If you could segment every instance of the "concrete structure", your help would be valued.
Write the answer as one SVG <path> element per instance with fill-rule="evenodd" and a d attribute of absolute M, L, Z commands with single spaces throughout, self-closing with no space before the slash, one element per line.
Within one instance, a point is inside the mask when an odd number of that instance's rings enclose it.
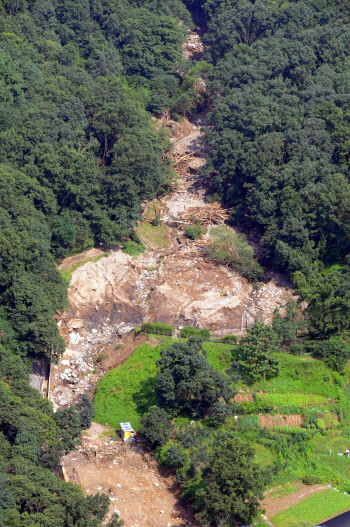
<path fill-rule="evenodd" d="M 121 423 L 120 424 L 121 432 L 121 436 L 124 442 L 128 442 L 136 440 L 135 439 L 135 432 L 131 426 L 129 422 L 123 422 Z"/>

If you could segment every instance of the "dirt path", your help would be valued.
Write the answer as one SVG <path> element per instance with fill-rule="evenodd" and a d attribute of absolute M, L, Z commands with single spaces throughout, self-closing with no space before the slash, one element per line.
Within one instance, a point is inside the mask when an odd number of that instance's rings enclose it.
<path fill-rule="evenodd" d="M 284 510 L 301 501 L 301 500 L 328 488 L 328 485 L 321 485 L 318 484 L 314 485 L 304 485 L 293 493 L 279 498 L 275 499 L 267 494 L 266 495 L 261 505 L 265 508 L 265 516 L 268 518 Z"/>
<path fill-rule="evenodd" d="M 85 432 L 81 446 L 75 451 L 64 457 L 63 464 L 66 479 L 81 485 L 85 495 L 90 495 L 103 492 L 109 495 L 111 501 L 110 514 L 117 511 L 123 519 L 126 527 L 177 527 L 190 525 L 194 527 L 198 525 L 191 510 L 182 504 L 179 499 L 180 489 L 171 475 L 164 473 L 160 474 L 155 461 L 144 449 L 140 443 L 125 444 L 109 429 L 101 425 L 93 423 L 92 427 Z"/>

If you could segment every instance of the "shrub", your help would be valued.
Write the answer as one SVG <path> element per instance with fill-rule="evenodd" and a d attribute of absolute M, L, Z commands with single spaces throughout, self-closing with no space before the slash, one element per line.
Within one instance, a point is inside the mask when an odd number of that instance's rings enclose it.
<path fill-rule="evenodd" d="M 188 226 L 184 231 L 184 235 L 188 238 L 194 240 L 198 239 L 202 234 L 205 234 L 206 230 L 206 228 L 200 225 L 196 225 L 192 226 Z"/>
<path fill-rule="evenodd" d="M 102 352 L 96 357 L 95 362 L 98 363 L 102 362 L 107 356 L 108 355 L 104 352 Z"/>
<path fill-rule="evenodd" d="M 323 430 L 325 425 L 324 424 L 324 420 L 320 418 L 318 418 L 316 422 L 316 425 L 318 429 Z"/>
<path fill-rule="evenodd" d="M 260 280 L 264 275 L 264 271 L 257 261 L 254 260 L 254 250 L 246 241 L 244 237 L 227 228 L 226 226 L 220 225 L 211 229 L 210 233 L 212 240 L 208 254 L 209 258 L 216 262 L 228 265 L 238 270 L 250 281 Z"/>
<path fill-rule="evenodd" d="M 187 338 L 193 336 L 199 336 L 204 339 L 209 339 L 210 337 L 210 333 L 209 329 L 201 329 L 189 326 L 185 326 L 187 327 L 183 327 L 180 331 L 180 334 L 182 338 Z"/>
<path fill-rule="evenodd" d="M 213 343 L 214 342 L 229 344 L 236 344 L 238 340 L 238 337 L 235 335 L 229 335 L 231 334 L 217 338 L 213 339 Z"/>
<path fill-rule="evenodd" d="M 156 214 L 154 218 L 153 218 L 151 222 L 152 226 L 158 226 L 160 223 L 160 215 L 158 214 Z"/>
<path fill-rule="evenodd" d="M 172 422 L 165 410 L 156 406 L 149 408 L 149 412 L 142 416 L 140 420 L 141 426 L 141 433 L 150 444 L 152 448 L 165 445 L 169 439 L 173 429 Z"/>
<path fill-rule="evenodd" d="M 129 241 L 126 242 L 122 251 L 133 257 L 135 257 L 142 253 L 146 250 L 145 246 L 129 240 Z"/>
<path fill-rule="evenodd" d="M 141 331 L 149 333 L 162 334 L 171 336 L 173 333 L 175 328 L 169 324 L 157 322 L 153 323 L 147 322 L 148 323 L 143 323 L 141 327 Z"/>
<path fill-rule="evenodd" d="M 258 416 L 252 415 L 245 415 L 239 418 L 238 419 L 238 424 L 240 428 L 259 428 L 260 426 L 260 421 Z"/>

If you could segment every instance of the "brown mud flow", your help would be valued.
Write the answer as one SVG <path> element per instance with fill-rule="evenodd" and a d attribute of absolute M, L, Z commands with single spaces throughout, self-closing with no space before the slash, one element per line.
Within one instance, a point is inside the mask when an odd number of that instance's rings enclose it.
<path fill-rule="evenodd" d="M 240 335 L 257 319 L 270 323 L 275 308 L 286 303 L 292 296 L 293 292 L 289 284 L 279 275 L 271 274 L 259 290 L 255 288 L 237 272 L 223 265 L 217 265 L 205 258 L 211 227 L 227 222 L 229 212 L 218 203 L 207 203 L 205 184 L 198 172 L 205 163 L 205 155 L 199 141 L 206 116 L 200 115 L 191 121 L 174 122 L 165 115 L 154 125 L 165 127 L 174 146 L 172 154 L 173 163 L 178 176 L 169 195 L 160 200 L 145 204 L 143 219 L 136 229 L 148 250 L 134 260 L 119 249 L 110 251 L 109 256 L 74 267 L 94 255 L 81 255 L 61 263 L 62 269 L 73 270 L 68 294 L 69 306 L 58 318 L 59 327 L 68 347 L 57 365 L 52 365 L 48 395 L 56 408 L 72 404 L 80 393 L 87 392 L 93 393 L 99 380 L 107 370 L 123 363 L 137 346 L 149 338 L 144 335 L 134 338 L 133 328 L 147 321 L 157 321 L 170 323 L 178 327 L 188 325 L 209 328 L 213 335 L 233 334 Z M 125 446 L 105 427 L 94 424 L 86 433 L 81 448 L 62 459 L 66 478 L 81 485 L 85 493 L 107 492 L 111 499 L 110 512 L 119 511 L 127 527 L 146 527 L 196 525 L 192 511 L 179 503 L 179 487 L 170 475 L 160 474 L 144 449 L 137 445 Z M 183 53 L 190 57 L 199 58 L 203 47 L 199 35 L 191 32 Z M 184 230 L 194 219 L 205 227 L 206 233 L 197 241 L 186 240 Z M 158 225 L 152 222 L 156 215 Z"/>
<path fill-rule="evenodd" d="M 57 407 L 72 403 L 77 394 L 93 389 L 103 372 L 100 367 L 102 360 L 96 362 L 97 358 L 108 354 L 112 362 L 118 363 L 118 357 L 126 359 L 123 349 L 114 349 L 128 337 L 130 341 L 132 328 L 146 321 L 157 321 L 171 323 L 178 327 L 188 325 L 209 328 L 213 335 L 232 334 L 239 335 L 257 319 L 270 324 L 275 308 L 286 303 L 292 297 L 292 290 L 286 280 L 277 274 L 271 274 L 259 290 L 255 288 L 237 272 L 223 265 L 217 265 L 205 258 L 205 250 L 210 240 L 209 230 L 215 225 L 224 223 L 228 212 L 217 203 L 208 203 L 205 198 L 205 185 L 199 174 L 199 169 L 205 162 L 205 155 L 199 144 L 203 116 L 191 122 L 185 120 L 180 124 L 169 120 L 161 122 L 167 126 L 174 146 L 173 157 L 178 176 L 171 193 L 167 197 L 145 205 L 144 220 L 137 229 L 148 250 L 135 260 L 120 250 L 111 251 L 108 257 L 82 265 L 73 271 L 69 291 L 69 307 L 59 321 L 61 332 L 66 341 L 67 349 L 59 365 L 52 367 L 49 397 Z M 192 241 L 185 239 L 183 232 L 192 217 L 196 217 L 207 231 L 200 240 Z M 159 216 L 159 226 L 153 227 L 150 222 L 155 213 Z"/>

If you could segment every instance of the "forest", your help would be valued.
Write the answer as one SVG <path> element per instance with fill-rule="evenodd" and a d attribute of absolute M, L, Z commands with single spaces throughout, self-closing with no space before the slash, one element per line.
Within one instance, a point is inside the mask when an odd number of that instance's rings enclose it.
<path fill-rule="evenodd" d="M 76 447 L 82 430 L 92 421 L 93 407 L 85 396 L 76 406 L 54 413 L 51 405 L 29 386 L 28 374 L 33 360 L 56 361 L 65 349 L 53 315 L 67 306 L 67 284 L 55 267 L 58 260 L 99 245 L 107 249 L 127 239 L 139 243 L 134 227 L 141 214 L 143 201 L 168 194 L 174 174 L 168 154 L 172 148 L 166 133 L 154 126 L 154 119 L 169 109 L 173 120 L 205 110 L 208 122 L 202 140 L 209 157 L 201 175 L 206 178 L 210 200 L 218 200 L 231 209 L 230 223 L 244 233 L 254 232 L 260 241 L 259 266 L 283 271 L 293 282 L 298 296 L 309 305 L 301 317 L 300 305 L 291 305 L 284 319 L 277 313 L 271 335 L 256 327 L 256 342 L 243 341 L 232 367 L 249 382 L 279 372 L 274 357 L 278 347 L 295 355 L 310 353 L 321 358 L 335 374 L 342 373 L 349 357 L 350 285 L 350 8 L 348 0 L 119 0 L 0 0 L 0 416 L 0 526 L 68 526 L 99 527 L 107 514 L 108 499 L 102 495 L 85 498 L 79 488 L 56 478 L 60 456 Z M 194 339 L 191 343 L 201 385 L 204 374 L 211 384 L 180 410 L 202 418 L 215 412 L 224 420 L 232 390 L 224 375 L 207 365 Z M 171 415 L 176 415 L 179 394 L 169 392 L 171 355 L 161 357 L 157 398 Z M 205 48 L 202 62 L 195 64 L 183 57 L 182 46 L 193 23 L 200 21 Z M 208 481 L 196 498 L 200 514 L 215 525 L 217 511 L 208 508 L 206 495 L 220 468 L 215 452 L 202 481 Z M 224 465 L 232 449 L 239 451 L 250 467 L 253 454 L 245 444 L 225 435 L 221 452 Z M 198 76 L 206 81 L 205 99 L 195 87 Z M 242 511 L 241 517 L 253 518 L 257 505 L 253 499 L 251 511 Z M 264 489 L 248 485 L 245 492 L 259 496 Z M 108 525 L 114 527 L 122 524 L 116 515 Z"/>

